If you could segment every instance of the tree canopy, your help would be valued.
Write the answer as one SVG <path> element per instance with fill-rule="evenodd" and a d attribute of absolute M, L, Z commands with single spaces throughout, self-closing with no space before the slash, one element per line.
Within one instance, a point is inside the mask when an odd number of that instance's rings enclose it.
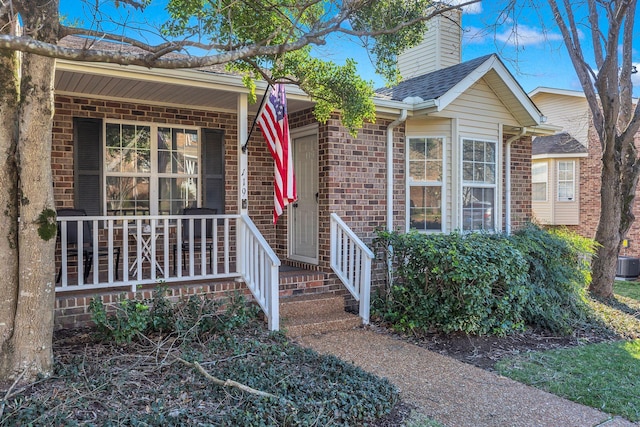
<path fill-rule="evenodd" d="M 150 0 L 113 0 L 113 7 L 131 12 L 132 19 L 121 22 L 110 19 L 108 2 L 81 2 L 88 21 L 61 19 L 57 39 L 70 35 L 86 37 L 86 43 L 80 48 L 72 48 L 34 38 L 30 28 L 23 28 L 23 35 L 0 34 L 0 47 L 50 57 L 82 61 L 106 62 L 155 68 L 195 68 L 223 64 L 231 71 L 242 73 L 252 99 L 255 99 L 255 79 L 296 84 L 314 99 L 316 118 L 326 120 L 332 111 L 341 110 L 344 125 L 353 133 L 366 121 L 375 121 L 372 83 L 361 78 L 353 60 L 349 59 L 343 64 L 312 56 L 312 45 L 324 45 L 331 34 L 344 34 L 360 41 L 369 51 L 376 71 L 390 84 L 400 81 L 395 61 L 398 54 L 421 41 L 428 19 L 453 8 L 475 3 L 480 0 L 453 3 L 428 0 L 357 0 L 340 2 L 311 0 L 257 0 L 247 1 L 225 0 L 169 0 L 161 3 L 165 13 L 157 14 L 158 3 Z M 95 41 L 110 41 L 136 49 L 106 50 L 96 47 Z M 10 1 L 0 8 L 0 13 L 20 12 L 20 1 Z"/>

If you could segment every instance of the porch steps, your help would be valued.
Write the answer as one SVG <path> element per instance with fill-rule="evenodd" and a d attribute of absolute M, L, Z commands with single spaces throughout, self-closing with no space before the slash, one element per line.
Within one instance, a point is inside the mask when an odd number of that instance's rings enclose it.
<path fill-rule="evenodd" d="M 317 334 L 334 331 L 352 329 L 362 324 L 360 317 L 345 311 L 344 297 L 331 294 L 309 294 L 280 299 L 280 311 L 281 327 L 289 337 L 296 337 Z"/>

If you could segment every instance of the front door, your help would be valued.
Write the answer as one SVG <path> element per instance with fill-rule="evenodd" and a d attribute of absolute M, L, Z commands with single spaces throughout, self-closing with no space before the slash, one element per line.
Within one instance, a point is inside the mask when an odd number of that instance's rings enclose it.
<path fill-rule="evenodd" d="M 318 177 L 317 136 L 314 134 L 293 139 L 293 157 L 298 199 L 290 208 L 292 225 L 288 228 L 291 229 L 289 257 L 295 260 L 312 263 L 318 263 Z"/>

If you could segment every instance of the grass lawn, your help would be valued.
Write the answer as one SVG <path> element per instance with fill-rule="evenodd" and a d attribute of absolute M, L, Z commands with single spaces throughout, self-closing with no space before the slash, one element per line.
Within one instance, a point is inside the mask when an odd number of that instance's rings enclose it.
<path fill-rule="evenodd" d="M 496 367 L 500 373 L 513 379 L 540 388 L 582 404 L 600 409 L 606 412 L 622 416 L 632 421 L 640 421 L 640 339 L 626 342 L 602 343 L 567 349 L 530 353 L 526 355 L 500 362 Z"/>
<path fill-rule="evenodd" d="M 616 282 L 614 289 L 616 296 L 615 301 L 589 301 L 605 328 L 626 340 L 585 345 L 571 348 L 541 352 L 532 352 L 516 357 L 503 360 L 496 365 L 496 369 L 503 375 L 580 403 L 635 421 L 640 421 L 640 284 L 633 282 Z"/>
<path fill-rule="evenodd" d="M 640 302 L 640 282 L 632 281 L 616 281 L 614 285 L 614 294 L 625 297 L 634 299 Z"/>

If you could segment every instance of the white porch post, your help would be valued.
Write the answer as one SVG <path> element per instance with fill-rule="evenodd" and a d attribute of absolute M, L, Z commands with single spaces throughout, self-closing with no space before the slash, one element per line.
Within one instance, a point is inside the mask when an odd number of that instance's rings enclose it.
<path fill-rule="evenodd" d="M 243 147 L 247 143 L 248 133 L 248 99 L 246 94 L 242 93 L 238 95 L 237 112 L 238 146 L 237 144 L 238 156 L 238 210 L 241 217 L 237 220 L 242 222 L 242 214 L 248 214 L 248 153 L 246 147 L 243 151 Z M 245 257 L 245 227 L 239 224 L 236 228 L 236 247 L 238 270 L 243 276 L 246 273 L 244 255 Z"/>
<path fill-rule="evenodd" d="M 243 93 L 238 95 L 237 111 L 238 133 L 239 182 L 238 205 L 240 214 L 248 214 L 248 158 L 247 149 L 243 150 L 243 146 L 247 143 L 248 131 L 248 104 L 247 95 Z"/>

